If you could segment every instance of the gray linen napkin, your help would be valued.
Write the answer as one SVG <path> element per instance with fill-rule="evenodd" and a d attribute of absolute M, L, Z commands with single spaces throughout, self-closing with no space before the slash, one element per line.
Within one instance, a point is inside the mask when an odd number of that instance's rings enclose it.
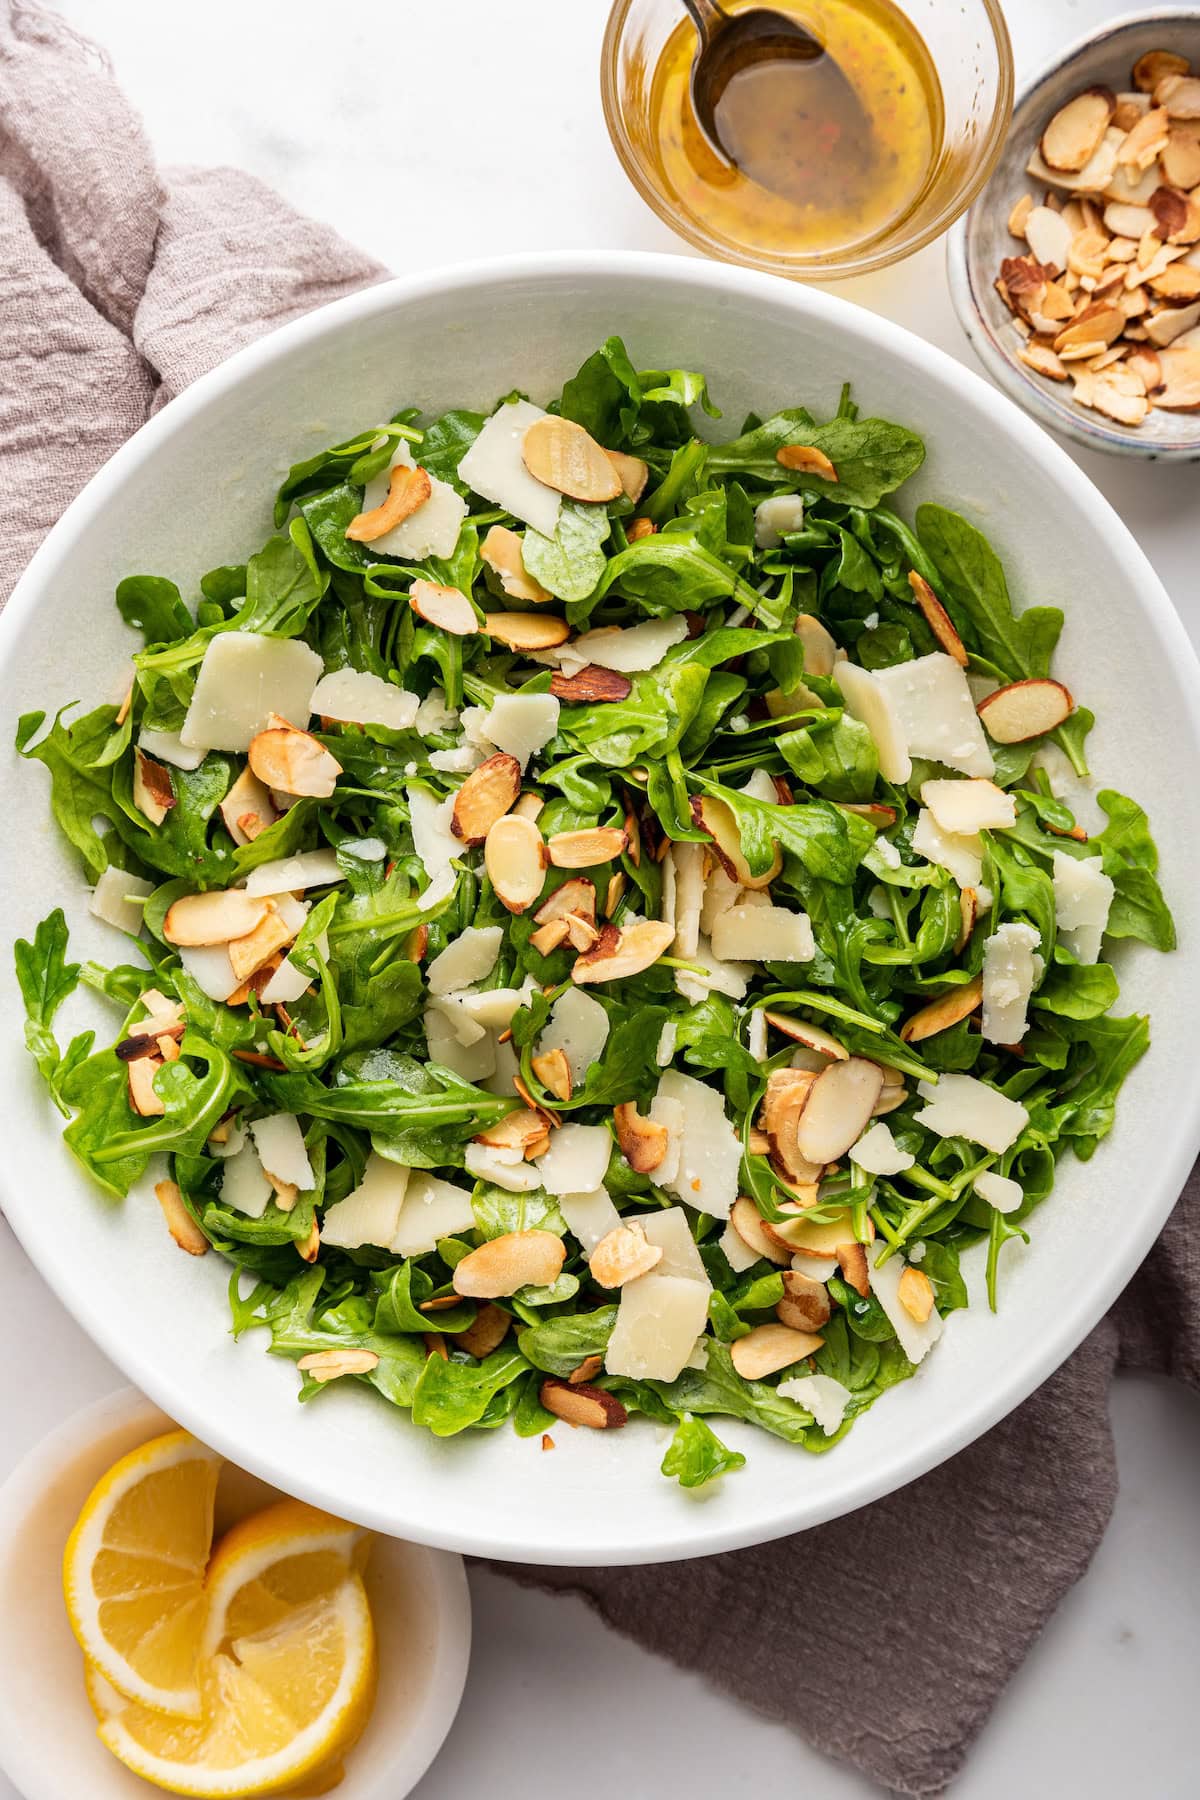
<path fill-rule="evenodd" d="M 1117 1479 L 1105 1397 L 1114 1366 L 1161 1371 L 1200 1387 L 1200 1178 L 1194 1175 L 1162 1238 L 1110 1316 L 1027 1404 L 956 1458 L 888 1499 L 806 1534 L 750 1550 L 657 1568 L 557 1569 L 495 1565 L 524 1583 L 582 1594 L 613 1627 L 798 1730 L 812 1744 L 904 1794 L 936 1793 L 954 1776 L 999 1693 L 1067 1589 L 1085 1570 L 1111 1513 Z M 329 230 L 296 214 L 265 186 L 234 170 L 156 171 L 146 140 L 100 53 L 47 14 L 0 0 L 0 601 L 42 537 L 81 485 L 154 410 L 250 338 L 327 300 L 382 278 L 384 271 Z M 797 1637 L 796 1615 L 814 1567 L 822 1569 L 820 1624 Z M 825 1576 L 837 1571 L 836 1605 Z"/>

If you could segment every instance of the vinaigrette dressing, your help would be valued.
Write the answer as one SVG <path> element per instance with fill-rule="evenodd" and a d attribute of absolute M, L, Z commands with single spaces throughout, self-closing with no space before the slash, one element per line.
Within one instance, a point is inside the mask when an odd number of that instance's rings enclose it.
<path fill-rule="evenodd" d="M 650 102 L 651 123 L 660 170 L 680 208 L 706 230 L 748 248 L 840 252 L 867 242 L 903 216 L 918 198 L 933 170 L 942 142 L 942 102 L 937 77 L 926 46 L 908 20 L 887 0 L 771 0 L 774 5 L 805 23 L 822 42 L 857 94 L 861 114 L 844 106 L 845 88 L 828 76 L 828 64 L 761 63 L 743 70 L 730 82 L 717 112 L 718 127 L 738 166 L 731 168 L 715 155 L 697 125 L 689 97 L 689 81 L 696 42 L 694 27 L 685 18 L 669 38 L 654 73 Z M 741 11 L 748 0 L 728 0 L 727 11 Z M 860 117 L 865 114 L 873 128 L 864 140 Z"/>

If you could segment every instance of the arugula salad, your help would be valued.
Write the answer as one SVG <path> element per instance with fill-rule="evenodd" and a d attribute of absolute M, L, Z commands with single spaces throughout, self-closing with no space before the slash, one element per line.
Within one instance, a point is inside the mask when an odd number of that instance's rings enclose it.
<path fill-rule="evenodd" d="M 691 1488 L 744 1464 L 707 1422 L 723 1414 L 819 1453 L 923 1359 L 967 1294 L 959 1256 L 982 1239 L 992 1307 L 1004 1244 L 1028 1236 L 1064 1153 L 1088 1159 L 1111 1126 L 1120 1085 L 1149 1044 L 1147 1018 L 1122 1010 L 1109 948 L 1129 937 L 1168 951 L 1175 940 L 1145 813 L 1131 798 L 1086 786 L 1089 713 L 1050 666 L 1063 615 L 1047 604 L 1014 609 L 999 558 L 971 522 L 939 504 L 895 511 L 893 497 L 924 460 L 920 438 L 843 400 L 829 420 L 794 404 L 714 445 L 694 420 L 719 417 L 699 373 L 637 369 L 615 336 L 542 408 L 522 395 L 425 420 L 410 409 L 292 467 L 277 494 L 274 535 L 251 556 L 206 573 L 190 605 L 166 576 L 132 575 L 116 589 L 120 615 L 144 640 L 123 702 L 19 721 L 18 750 L 48 770 L 53 811 L 92 888 L 91 911 L 129 936 L 128 961 L 72 963 L 61 909 L 16 947 L 30 1049 L 62 1114 L 68 1148 L 110 1196 L 150 1175 L 174 1242 L 227 1260 L 234 1333 L 259 1331 L 298 1368 L 304 1401 L 343 1381 L 364 1382 L 438 1436 L 511 1424 L 551 1449 L 555 1420 L 611 1431 L 637 1413 L 674 1428 L 662 1471 Z M 55 1011 L 80 982 L 113 1003 L 114 1041 L 55 1041 Z"/>

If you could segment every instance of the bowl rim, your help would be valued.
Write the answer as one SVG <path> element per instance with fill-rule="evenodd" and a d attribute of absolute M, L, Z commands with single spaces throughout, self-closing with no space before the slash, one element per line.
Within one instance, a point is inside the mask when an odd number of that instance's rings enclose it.
<path fill-rule="evenodd" d="M 950 295 L 960 324 L 977 357 L 994 380 L 1022 407 L 1053 431 L 1084 448 L 1135 460 L 1182 464 L 1200 461 L 1200 414 L 1193 440 L 1171 444 L 1137 437 L 1134 430 L 1107 423 L 1046 386 L 999 342 L 972 277 L 969 247 L 972 228 L 995 177 L 995 160 L 967 209 L 954 221 L 946 235 L 945 261 Z M 1045 87 L 1086 52 L 1137 29 L 1149 29 L 1161 22 L 1166 29 L 1182 20 L 1200 24 L 1200 9 L 1178 7 L 1123 13 L 1094 31 L 1082 34 L 1021 86 L 1012 105 L 1010 132 L 1024 109 L 1032 104 Z"/>
<path fill-rule="evenodd" d="M 673 208 L 666 194 L 648 177 L 627 133 L 617 78 L 618 54 L 630 13 L 637 0 L 614 0 L 607 20 L 600 54 L 600 85 L 604 119 L 612 147 L 633 189 L 672 231 L 706 255 L 734 265 L 797 280 L 832 281 L 870 273 L 906 259 L 944 234 L 975 200 L 989 180 L 1004 147 L 1013 110 L 1015 69 L 1011 38 L 1000 0 L 977 0 L 987 17 L 996 51 L 998 88 L 977 161 L 970 175 L 927 226 L 894 244 L 886 240 L 875 252 L 866 244 L 862 252 L 779 254 L 735 246 L 727 240 L 698 228 Z M 904 216 L 888 231 L 904 229 Z"/>
<path fill-rule="evenodd" d="M 359 1794 L 361 1800 L 402 1800 L 427 1772 L 450 1732 L 460 1709 L 469 1669 L 472 1637 L 471 1594 L 462 1557 L 451 1551 L 381 1533 L 371 1555 L 395 1560 L 422 1559 L 426 1568 L 431 1609 L 438 1628 L 418 1706 L 400 1713 L 376 1711 L 373 1716 L 388 1732 L 393 1744 L 384 1775 Z M 131 1449 L 174 1427 L 169 1414 L 135 1387 L 119 1388 L 72 1412 L 25 1453 L 0 1484 L 0 1575 L 15 1552 L 21 1529 L 37 1508 L 41 1497 L 101 1439 L 129 1432 Z M 25 1724 L 25 1732 L 0 1732 L 0 1766 L 28 1800 L 59 1800 L 63 1790 L 45 1759 L 45 1731 L 52 1728 L 55 1714 L 51 1708 Z M 8 1659 L 3 1641 L 16 1632 L 16 1623 L 0 1619 L 0 1667 Z M 81 1655 L 78 1703 L 86 1707 Z M 356 1789 L 353 1760 L 348 1767 L 349 1792 Z M 0 1724 L 4 1721 L 9 1704 L 0 1692 Z"/>
<path fill-rule="evenodd" d="M 815 1499 L 801 1487 L 722 1521 L 694 1509 L 678 1514 L 678 1528 L 647 1530 L 624 1522 L 612 1541 L 546 1545 L 481 1515 L 477 1527 L 447 1533 L 436 1517 L 403 1511 L 403 1495 L 385 1505 L 367 1494 L 351 1510 L 323 1467 L 279 1468 L 274 1456 L 206 1405 L 201 1391 L 133 1350 L 96 1283 L 80 1279 L 68 1256 L 45 1266 L 35 1255 L 36 1212 L 20 1202 L 7 1159 L 0 1163 L 0 1197 L 14 1230 L 53 1291 L 102 1351 L 168 1415 L 239 1465 L 293 1494 L 380 1531 L 459 1551 L 518 1562 L 621 1565 L 686 1558 L 765 1542 L 855 1510 L 930 1471 L 1004 1418 L 1060 1366 L 1104 1314 L 1139 1266 L 1174 1206 L 1200 1147 L 1200 1104 L 1183 1105 L 1141 1194 L 1137 1223 L 1115 1254 L 1089 1259 L 1044 1333 L 1020 1346 L 970 1408 L 935 1420 L 916 1448 L 911 1440 L 879 1457 L 867 1473 L 844 1477 Z M 1174 668 L 1192 670 L 1193 707 L 1200 718 L 1200 662 L 1161 582 L 1123 520 L 1061 447 L 986 379 L 905 328 L 829 293 L 738 267 L 656 252 L 540 252 L 465 262 L 384 282 L 334 301 L 262 336 L 204 375 L 135 433 L 72 501 L 33 557 L 0 620 L 0 693 L 22 629 L 33 619 L 42 571 L 170 439 L 189 430 L 194 417 L 221 403 L 245 378 L 373 315 L 399 312 L 416 299 L 452 304 L 458 290 L 560 281 L 565 287 L 618 274 L 627 286 L 690 286 L 709 296 L 732 295 L 794 309 L 865 338 L 880 354 L 882 368 L 894 360 L 969 400 L 984 425 L 990 418 L 1011 443 L 1092 516 L 1116 551 L 1137 568 L 1139 601 L 1158 644 Z M 1190 1102 L 1200 1095 L 1200 1064 L 1184 1093 Z"/>

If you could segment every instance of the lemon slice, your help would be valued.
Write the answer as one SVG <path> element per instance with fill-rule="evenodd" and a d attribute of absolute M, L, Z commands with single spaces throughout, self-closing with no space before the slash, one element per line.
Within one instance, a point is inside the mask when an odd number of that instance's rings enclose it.
<path fill-rule="evenodd" d="M 69 1538 L 64 1557 L 64 1592 L 70 1624 L 87 1658 L 120 1693 L 146 1707 L 198 1718 L 201 1702 L 197 1665 L 205 1608 L 203 1584 L 212 1538 L 214 1496 L 222 1460 L 183 1431 L 176 1431 L 148 1442 L 116 1463 L 93 1489 Z"/>
<path fill-rule="evenodd" d="M 209 1567 L 208 1608 L 199 1655 L 200 1718 L 167 1717 L 135 1703 L 113 1708 L 111 1696 L 99 1695 L 100 1738 L 125 1765 L 145 1779 L 177 1793 L 203 1797 L 277 1793 L 303 1786 L 311 1794 L 336 1778 L 336 1765 L 365 1727 L 374 1696 L 376 1673 L 375 1639 L 368 1602 L 358 1569 L 365 1555 L 366 1533 L 297 1502 L 283 1502 L 239 1523 L 218 1545 Z"/>

